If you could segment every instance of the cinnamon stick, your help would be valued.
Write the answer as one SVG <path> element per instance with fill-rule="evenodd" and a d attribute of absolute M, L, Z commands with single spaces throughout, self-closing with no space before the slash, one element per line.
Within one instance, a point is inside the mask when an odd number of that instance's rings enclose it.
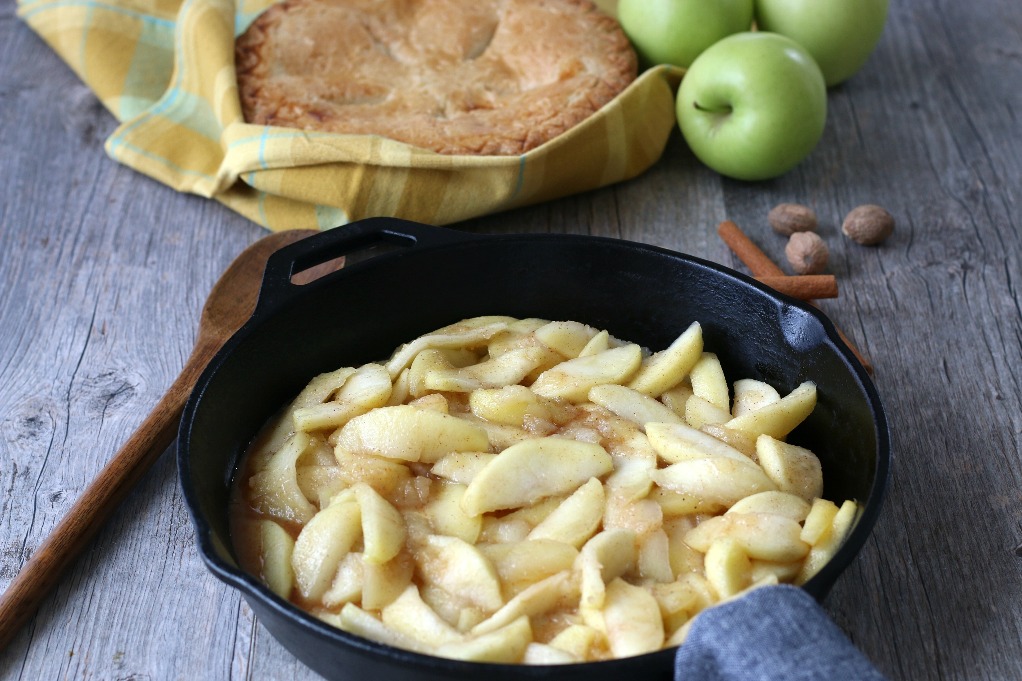
<path fill-rule="evenodd" d="M 768 276 L 756 276 L 757 280 L 783 294 L 806 301 L 838 297 L 838 288 L 836 279 L 833 275 L 824 274 L 820 275 Z"/>
<path fill-rule="evenodd" d="M 786 273 L 776 264 L 732 221 L 723 221 L 718 228 L 718 233 L 725 243 L 756 277 L 771 276 L 783 277 Z"/>
<path fill-rule="evenodd" d="M 751 272 L 755 277 L 784 276 L 783 270 L 775 263 L 732 221 L 727 220 L 721 223 L 718 228 L 718 234 L 726 244 Z M 836 324 L 834 326 L 840 338 L 848 347 L 869 374 L 873 375 L 873 367 L 869 361 L 857 348 Z"/>

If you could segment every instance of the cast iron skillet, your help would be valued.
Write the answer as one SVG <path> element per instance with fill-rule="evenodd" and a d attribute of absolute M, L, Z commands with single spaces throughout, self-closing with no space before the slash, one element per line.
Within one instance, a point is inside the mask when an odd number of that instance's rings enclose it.
<path fill-rule="evenodd" d="M 636 673 L 666 679 L 672 675 L 672 650 L 617 661 L 544 667 L 466 663 L 425 656 L 373 643 L 332 628 L 283 601 L 238 567 L 228 534 L 228 493 L 238 459 L 260 427 L 317 373 L 386 358 L 395 347 L 435 328 L 472 316 L 495 315 L 581 321 L 657 351 L 665 347 L 696 319 L 702 324 L 705 347 L 717 354 L 728 377 L 767 380 L 783 394 L 807 379 L 818 385 L 818 406 L 788 440 L 811 448 L 821 457 L 825 476 L 825 496 L 834 500 L 857 499 L 864 510 L 838 554 L 804 588 L 820 600 L 862 547 L 877 518 L 888 475 L 891 449 L 885 413 L 873 384 L 826 318 L 809 306 L 777 294 L 749 278 L 721 266 L 664 249 L 621 240 L 554 234 L 486 236 L 377 217 L 322 233 L 285 248 L 269 260 L 255 314 L 210 363 L 184 410 L 177 444 L 180 478 L 204 562 L 217 577 L 241 591 L 265 627 L 303 662 L 326 678 L 489 679 L 614 679 Z M 292 274 L 342 255 L 374 250 L 382 245 L 392 249 L 301 287 L 289 282 Z"/>

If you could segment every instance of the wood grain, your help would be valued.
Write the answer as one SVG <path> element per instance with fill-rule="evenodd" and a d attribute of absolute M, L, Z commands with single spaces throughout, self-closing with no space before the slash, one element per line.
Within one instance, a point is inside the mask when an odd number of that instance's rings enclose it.
<path fill-rule="evenodd" d="M 892 4 L 886 34 L 863 71 L 828 95 L 829 115 L 823 142 L 806 162 L 779 180 L 756 184 L 725 180 L 699 165 L 676 134 L 658 164 L 635 180 L 557 201 L 471 221 L 458 227 L 483 232 L 575 232 L 630 239 L 675 249 L 742 269 L 714 232 L 721 220 L 735 220 L 776 262 L 783 262 L 784 239 L 771 231 L 765 217 L 776 203 L 795 201 L 816 209 L 842 295 L 818 304 L 873 361 L 892 427 L 896 455 L 888 499 L 874 535 L 826 601 L 829 612 L 862 651 L 891 679 L 1022 679 L 1022 559 L 1013 552 L 1022 540 L 1022 234 L 1018 218 L 1022 172 L 1022 5 L 1012 0 L 907 0 Z M 94 476 L 170 385 L 191 349 L 202 301 L 227 262 L 264 232 L 214 202 L 178 194 L 108 160 L 101 145 L 115 124 L 49 49 L 13 16 L 13 2 L 0 5 L 0 310 L 0 590 L 5 587 Z M 2 679 L 316 679 L 263 629 L 237 594 L 210 576 L 198 558 L 171 457 L 164 455 L 0 658 Z M 845 213 L 862 202 L 884 205 L 898 220 L 895 235 L 880 248 L 865 248 L 843 239 L 838 228 Z"/>
<path fill-rule="evenodd" d="M 295 230 L 266 235 L 249 246 L 232 261 L 214 285 L 203 307 L 195 345 L 178 376 L 142 422 L 88 486 L 53 530 L 43 540 L 0 597 L 0 652 L 35 613 L 40 603 L 64 575 L 67 568 L 81 553 L 156 460 L 174 440 L 184 406 L 206 366 L 229 338 L 238 331 L 254 312 L 267 260 L 277 250 L 317 232 L 310 230 Z"/>

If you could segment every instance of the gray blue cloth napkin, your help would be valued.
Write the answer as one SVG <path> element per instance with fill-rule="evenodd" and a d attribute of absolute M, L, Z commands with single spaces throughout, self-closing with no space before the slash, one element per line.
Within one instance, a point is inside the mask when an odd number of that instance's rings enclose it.
<path fill-rule="evenodd" d="M 709 609 L 698 616 L 675 658 L 674 681 L 886 681 L 884 677 L 854 645 L 813 598 L 801 588 L 785 585 L 759 588 L 740 598 Z"/>

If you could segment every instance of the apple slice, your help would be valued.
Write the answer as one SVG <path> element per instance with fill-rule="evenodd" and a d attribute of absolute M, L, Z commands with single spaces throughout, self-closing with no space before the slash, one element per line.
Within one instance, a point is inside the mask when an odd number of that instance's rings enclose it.
<path fill-rule="evenodd" d="M 598 533 L 583 546 L 576 561 L 576 567 L 581 573 L 581 595 L 579 603 L 579 611 L 583 618 L 584 623 L 601 631 L 605 631 L 605 624 L 602 611 L 606 595 L 606 584 L 633 569 L 638 557 L 637 537 L 634 532 L 623 528 L 613 528 Z"/>
<path fill-rule="evenodd" d="M 800 539 L 811 545 L 816 545 L 830 528 L 834 518 L 839 511 L 839 507 L 833 502 L 826 499 L 818 498 L 813 501 L 810 511 L 804 521 Z"/>
<path fill-rule="evenodd" d="M 741 431 L 733 430 L 722 425 L 710 423 L 704 423 L 699 430 L 721 441 L 756 461 L 755 441 L 755 437 Z"/>
<path fill-rule="evenodd" d="M 362 453 L 354 453 L 336 448 L 334 453 L 340 477 L 350 486 L 360 482 L 365 482 L 382 494 L 391 498 L 412 483 L 413 477 L 409 468 L 405 462 Z M 345 491 L 342 489 L 337 491 L 331 499 L 336 499 L 337 494 L 341 494 Z"/>
<path fill-rule="evenodd" d="M 608 643 L 615 658 L 629 657 L 659 650 L 663 645 L 665 637 L 662 616 L 656 600 L 649 591 L 641 587 L 632 585 L 617 577 L 607 585 L 603 615 Z"/>
<path fill-rule="evenodd" d="M 607 350 L 590 356 L 580 357 L 563 362 L 540 374 L 530 388 L 542 397 L 563 399 L 575 403 L 587 402 L 590 389 L 597 385 L 609 383 L 622 383 L 629 379 L 641 365 L 642 353 L 639 345 L 629 344 L 624 346 Z"/>
<path fill-rule="evenodd" d="M 479 549 L 493 565 L 500 579 L 504 594 L 516 596 L 531 586 L 556 574 L 572 568 L 580 552 L 569 544 L 548 539 L 527 539 L 521 541 L 508 543 L 479 545 Z"/>
<path fill-rule="evenodd" d="M 431 493 L 431 499 L 425 508 L 425 512 L 436 532 L 443 535 L 457 537 L 473 545 L 477 541 L 482 527 L 482 516 L 471 516 L 462 511 L 461 500 L 468 486 L 452 482 L 434 481 Z"/>
<path fill-rule="evenodd" d="M 572 492 L 591 478 L 602 476 L 614 467 L 609 454 L 599 445 L 556 437 L 547 437 L 523 441 L 502 451 L 474 477 L 462 499 L 462 508 L 471 516 L 490 511 L 527 506 L 545 497 Z"/>
<path fill-rule="evenodd" d="M 672 568 L 670 556 L 670 545 L 668 536 L 664 529 L 660 528 L 649 533 L 645 536 L 640 538 L 637 566 L 639 575 L 643 578 L 656 583 L 669 583 L 675 579 L 675 574 Z"/>
<path fill-rule="evenodd" d="M 780 441 L 766 434 L 758 436 L 756 443 L 758 463 L 780 490 L 794 494 L 809 502 L 816 498 L 821 497 L 823 492 L 823 482 L 822 467 L 818 457 L 810 450 Z"/>
<path fill-rule="evenodd" d="M 766 434 L 776 439 L 783 439 L 811 413 L 815 407 L 817 398 L 815 383 L 807 381 L 803 383 L 781 399 L 739 416 L 735 417 L 723 424 L 727 428 L 743 431 L 755 436 Z"/>
<path fill-rule="evenodd" d="M 701 327 L 698 322 L 693 322 L 669 347 L 646 358 L 637 373 L 627 385 L 631 388 L 647 395 L 655 397 L 680 384 L 687 376 L 700 357 L 703 349 L 703 341 Z"/>
<path fill-rule="evenodd" d="M 383 564 L 395 557 L 405 545 L 406 530 L 403 518 L 399 511 L 364 481 L 352 486 L 361 512 L 361 520 L 364 543 L 364 557 L 369 563 Z"/>
<path fill-rule="evenodd" d="M 428 393 L 411 400 L 408 404 L 417 408 L 434 411 L 444 414 L 451 414 L 450 403 L 444 395 L 439 393 Z"/>
<path fill-rule="evenodd" d="M 547 644 L 537 643 L 533 642 L 528 645 L 523 656 L 522 663 L 528 665 L 546 665 L 569 664 L 581 662 L 581 659 L 565 651 Z"/>
<path fill-rule="evenodd" d="M 765 579 L 773 579 L 779 582 L 788 583 L 792 583 L 796 580 L 802 569 L 804 564 L 804 560 L 799 560 L 788 562 L 765 561 L 759 560 L 752 560 L 750 576 L 751 583 L 755 583 Z"/>
<path fill-rule="evenodd" d="M 707 425 L 717 425 L 726 423 L 732 418 L 729 409 L 719 407 L 699 395 L 694 394 L 685 402 L 685 412 L 684 417 L 686 422 L 693 427 L 701 428 Z"/>
<path fill-rule="evenodd" d="M 579 358 L 590 357 L 602 353 L 612 348 L 612 339 L 608 331 L 602 330 L 592 337 L 581 350 L 578 355 Z"/>
<path fill-rule="evenodd" d="M 595 328 L 578 322 L 570 321 L 555 321 L 538 328 L 534 333 L 536 338 L 545 345 L 569 359 L 578 357 L 587 344 L 599 332 Z"/>
<path fill-rule="evenodd" d="M 473 348 L 484 344 L 490 339 L 508 328 L 508 324 L 516 320 L 506 317 L 480 317 L 462 321 L 458 323 L 438 330 L 420 337 L 398 348 L 387 363 L 386 367 L 392 377 L 397 377 L 403 369 L 407 368 L 419 353 L 428 348 Z"/>
<path fill-rule="evenodd" d="M 525 347 L 536 344 L 534 332 L 549 323 L 549 320 L 536 318 L 513 319 L 508 317 L 509 321 L 507 328 L 490 339 L 486 345 L 486 354 L 491 357 L 496 357 L 516 348 Z"/>
<path fill-rule="evenodd" d="M 646 423 L 646 435 L 650 444 L 662 460 L 670 464 L 690 459 L 717 456 L 751 463 L 751 458 L 715 437 L 683 423 L 670 422 L 672 423 Z"/>
<path fill-rule="evenodd" d="M 489 450 L 489 441 L 485 429 L 458 417 L 409 405 L 398 405 L 378 408 L 352 419 L 341 429 L 334 452 L 347 452 L 365 454 L 406 461 L 436 462 L 440 457 L 455 451 L 479 452 Z"/>
<path fill-rule="evenodd" d="M 579 549 L 596 531 L 602 519 L 605 505 L 605 493 L 603 485 L 598 478 L 593 477 L 576 490 L 545 518 L 531 530 L 528 536 L 530 540 L 548 539 L 563 542 Z"/>
<path fill-rule="evenodd" d="M 518 384 L 539 367 L 556 365 L 562 360 L 557 353 L 542 345 L 535 345 L 513 349 L 480 363 L 460 369 L 459 373 L 473 377 L 483 388 L 495 388 Z"/>
<path fill-rule="evenodd" d="M 733 596 L 747 587 L 751 582 L 752 563 L 738 541 L 729 537 L 725 536 L 714 541 L 706 551 L 705 560 L 706 578 L 721 599 Z"/>
<path fill-rule="evenodd" d="M 432 467 L 430 472 L 434 475 L 452 482 L 467 485 L 496 455 L 491 453 L 483 452 L 453 452 L 438 459 Z"/>
<path fill-rule="evenodd" d="M 341 560 L 361 536 L 361 516 L 359 505 L 352 501 L 343 501 L 331 505 L 317 513 L 303 528 L 295 542 L 292 560 L 296 584 L 302 597 L 309 600 L 318 600 L 329 587 Z"/>
<path fill-rule="evenodd" d="M 809 552 L 805 560 L 801 571 L 795 580 L 795 584 L 804 584 L 822 568 L 835 554 L 850 531 L 858 515 L 859 508 L 855 501 L 847 500 L 841 506 L 838 511 L 833 517 L 829 528 L 818 539 Z"/>
<path fill-rule="evenodd" d="M 550 646 L 563 651 L 580 660 L 588 659 L 590 650 L 602 636 L 598 630 L 584 624 L 570 624 L 556 634 L 549 642 Z"/>
<path fill-rule="evenodd" d="M 458 368 L 450 361 L 447 354 L 442 350 L 434 348 L 429 348 L 417 353 L 408 370 L 409 395 L 417 398 L 431 393 L 431 391 L 460 392 L 466 393 L 482 386 L 478 380 L 470 376 L 460 373 Z"/>
<path fill-rule="evenodd" d="M 699 359 L 690 371 L 689 377 L 694 395 L 698 396 L 724 411 L 728 411 L 730 407 L 730 396 L 726 379 L 716 353 L 703 352 Z"/>
<path fill-rule="evenodd" d="M 664 523 L 663 530 L 668 538 L 669 559 L 672 572 L 677 576 L 693 573 L 702 573 L 704 568 L 704 555 L 687 544 L 684 540 L 687 533 L 697 525 L 694 514 L 680 517 L 667 519 Z"/>
<path fill-rule="evenodd" d="M 470 633 L 475 636 L 491 632 L 506 626 L 522 616 L 531 617 L 547 612 L 559 604 L 571 600 L 578 600 L 578 585 L 571 570 L 564 570 L 532 584 L 517 594 L 489 618 L 474 627 Z"/>
<path fill-rule="evenodd" d="M 413 395 L 423 395 L 430 391 L 457 392 L 467 393 L 482 388 L 494 388 L 517 384 L 539 367 L 555 365 L 562 360 L 557 353 L 541 345 L 515 348 L 480 363 L 474 363 L 460 368 L 448 361 L 442 351 L 434 349 L 425 350 L 417 355 L 410 368 L 409 379 L 410 390 Z"/>
<path fill-rule="evenodd" d="M 765 491 L 744 498 L 735 503 L 727 512 L 728 514 L 741 513 L 769 513 L 788 517 L 800 523 L 806 520 L 811 510 L 810 504 L 805 500 L 797 495 L 781 491 Z"/>
<path fill-rule="evenodd" d="M 423 601 L 416 586 L 412 583 L 393 601 L 380 611 L 381 621 L 394 630 L 418 641 L 429 647 L 434 647 L 465 640 L 465 636 L 451 626 Z"/>
<path fill-rule="evenodd" d="M 663 617 L 666 630 L 674 632 L 697 613 L 716 602 L 717 598 L 712 587 L 704 576 L 697 572 L 682 573 L 675 581 L 665 584 L 654 584 L 651 588 L 651 592 L 658 604 Z"/>
<path fill-rule="evenodd" d="M 364 565 L 362 552 L 349 552 L 340 562 L 329 588 L 322 597 L 323 604 L 329 608 L 335 608 L 349 602 L 357 602 L 361 600 L 364 580 Z"/>
<path fill-rule="evenodd" d="M 652 488 L 653 482 L 651 476 L 657 465 L 655 453 L 648 456 L 615 456 L 615 469 L 606 480 L 605 487 L 608 498 L 608 503 L 629 503 L 645 499 Z"/>
<path fill-rule="evenodd" d="M 686 404 L 689 398 L 693 396 L 693 391 L 690 385 L 682 383 L 662 393 L 659 398 L 663 403 L 666 406 L 680 418 L 684 419 L 686 411 Z"/>
<path fill-rule="evenodd" d="M 261 565 L 261 575 L 264 582 L 273 592 L 284 599 L 288 598 L 294 583 L 294 572 L 292 566 L 292 557 L 295 543 L 290 534 L 275 522 L 268 520 L 260 520 L 259 525 L 259 553 Z"/>
<path fill-rule="evenodd" d="M 352 367 L 343 367 L 336 370 L 320 374 L 313 378 L 292 402 L 291 409 L 293 410 L 325 402 L 329 399 L 331 395 L 341 388 L 344 384 L 357 370 Z"/>
<path fill-rule="evenodd" d="M 265 469 L 251 476 L 248 482 L 251 489 L 249 497 L 255 510 L 280 520 L 301 525 L 309 521 L 317 511 L 316 507 L 305 497 L 298 482 L 296 464 L 298 460 L 307 450 L 311 441 L 308 434 L 299 432 L 294 434 L 285 440 L 280 450 L 267 461 Z"/>
<path fill-rule="evenodd" d="M 430 648 L 417 640 L 403 634 L 386 625 L 372 614 L 352 603 L 348 603 L 343 606 L 338 616 L 328 612 L 318 614 L 320 619 L 338 628 L 363 638 L 406 650 L 427 654 L 431 653 Z"/>
<path fill-rule="evenodd" d="M 478 662 L 501 663 L 515 663 L 521 660 L 529 643 L 534 639 L 528 617 L 523 616 L 503 628 L 460 642 L 443 645 L 436 648 L 435 654 L 442 657 Z"/>
<path fill-rule="evenodd" d="M 683 460 L 652 473 L 653 480 L 662 488 L 701 500 L 707 506 L 700 511 L 712 511 L 713 506 L 720 510 L 727 509 L 741 499 L 755 493 L 776 489 L 776 485 L 766 475 L 760 467 L 750 460 L 742 460 L 721 456 Z"/>
<path fill-rule="evenodd" d="M 331 465 L 304 465 L 296 468 L 296 481 L 304 497 L 320 508 L 327 506 L 333 497 L 348 486 L 341 469 L 336 465 L 336 461 L 331 453 Z"/>
<path fill-rule="evenodd" d="M 296 409 L 293 413 L 294 428 L 299 431 L 309 431 L 338 428 L 355 416 L 365 413 L 374 408 L 386 405 L 391 395 L 392 385 L 390 374 L 381 364 L 367 364 L 355 371 L 341 386 L 333 400 Z"/>
<path fill-rule="evenodd" d="M 778 562 L 788 562 L 801 559 L 809 552 L 810 546 L 800 539 L 801 527 L 795 520 L 780 515 L 757 513 L 727 514 L 707 519 L 685 534 L 684 541 L 691 547 L 704 553 L 708 551 L 713 542 L 723 537 L 733 538 L 750 558 Z"/>
<path fill-rule="evenodd" d="M 499 424 L 522 427 L 527 415 L 550 421 L 558 421 L 566 418 L 565 409 L 556 403 L 540 396 L 524 385 L 508 385 L 500 388 L 483 388 L 473 391 L 469 396 L 469 406 L 473 414 L 480 418 Z"/>
<path fill-rule="evenodd" d="M 299 408 L 323 402 L 344 383 L 347 378 L 355 372 L 354 368 L 347 367 L 316 376 L 290 404 L 267 431 L 265 435 L 259 439 L 250 455 L 250 464 L 253 471 L 264 471 L 271 458 L 281 450 L 286 440 L 294 435 L 293 412 Z"/>
<path fill-rule="evenodd" d="M 626 419 L 643 427 L 647 422 L 681 423 L 682 419 L 662 403 L 653 398 L 633 389 L 624 386 L 613 384 L 604 384 L 592 388 L 589 392 L 589 400 L 605 408 L 621 418 Z"/>
<path fill-rule="evenodd" d="M 732 413 L 735 418 L 780 400 L 780 396 L 776 389 L 764 382 L 753 379 L 741 379 L 734 382 L 734 399 L 732 409 Z"/>
<path fill-rule="evenodd" d="M 380 610 L 398 597 L 407 587 L 411 583 L 415 567 L 415 563 L 410 553 L 403 552 L 386 563 L 378 564 L 363 560 L 363 581 L 361 605 L 369 610 Z"/>
<path fill-rule="evenodd" d="M 411 397 L 410 393 L 409 370 L 405 367 L 397 376 L 392 379 L 392 389 L 390 397 L 387 402 L 387 406 L 394 406 L 407 403 Z"/>
<path fill-rule="evenodd" d="M 469 602 L 487 612 L 494 612 L 504 604 L 499 578 L 493 565 L 476 547 L 458 538 L 439 535 L 427 536 L 424 546 L 419 547 L 416 557 L 420 572 L 427 583 L 435 585 Z"/>

